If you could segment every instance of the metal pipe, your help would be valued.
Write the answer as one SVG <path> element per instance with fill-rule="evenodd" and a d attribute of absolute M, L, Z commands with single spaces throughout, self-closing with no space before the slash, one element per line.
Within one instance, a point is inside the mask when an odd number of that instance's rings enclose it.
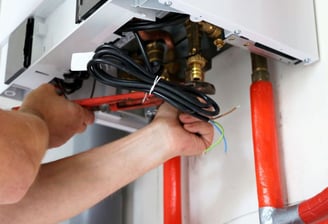
<path fill-rule="evenodd" d="M 269 74 L 267 67 L 266 59 L 258 55 L 252 54 L 252 66 L 253 70 L 252 79 L 252 83 L 250 89 L 252 126 L 253 142 L 254 153 L 256 174 L 256 178 L 259 208 L 283 208 L 283 199 L 279 155 L 278 140 L 276 128 L 276 123 L 274 98 L 272 85 L 269 79 Z"/>

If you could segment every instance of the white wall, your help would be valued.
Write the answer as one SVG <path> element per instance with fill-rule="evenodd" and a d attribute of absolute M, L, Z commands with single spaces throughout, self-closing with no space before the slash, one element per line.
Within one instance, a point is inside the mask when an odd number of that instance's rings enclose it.
<path fill-rule="evenodd" d="M 207 74 L 207 80 L 216 84 L 217 92 L 215 97 L 225 111 L 236 105 L 241 105 L 237 111 L 219 120 L 225 128 L 229 147 L 227 154 L 223 153 L 223 145 L 204 156 L 189 159 L 190 181 L 190 218 L 188 223 L 192 224 L 251 223 L 258 223 L 256 190 L 254 172 L 249 101 L 249 90 L 251 69 L 249 54 L 239 49 L 232 49 L 217 58 L 212 71 Z M 326 131 L 328 124 L 328 75 L 327 71 L 328 61 L 328 28 L 325 22 L 328 18 L 326 11 L 328 7 L 328 2 L 324 0 L 316 0 L 317 22 L 320 52 L 320 61 L 308 67 L 301 66 L 297 67 L 284 64 L 274 61 L 269 61 L 271 76 L 274 84 L 278 114 L 277 115 L 281 145 L 282 159 L 286 180 L 288 204 L 292 204 L 303 200 L 315 195 L 328 186 L 328 165 L 327 160 L 328 156 Z"/>
<path fill-rule="evenodd" d="M 214 60 L 212 71 L 207 73 L 206 77 L 207 81 L 215 83 L 217 92 L 215 98 L 221 107 L 222 112 L 228 111 L 235 106 L 240 106 L 236 111 L 229 115 L 218 120 L 224 127 L 228 145 L 228 152 L 225 154 L 223 144 L 207 154 L 202 156 L 189 159 L 190 219 L 185 223 L 196 224 L 205 224 L 227 223 L 235 217 L 247 214 L 256 214 L 257 208 L 252 142 L 250 117 L 249 96 L 249 87 L 251 80 L 251 71 L 250 54 L 246 51 L 236 48 L 232 48 L 218 57 Z M 240 223 L 252 223 L 243 221 Z"/>
<path fill-rule="evenodd" d="M 326 130 L 328 123 L 327 115 L 328 113 L 328 75 L 327 71 L 328 59 L 328 31 L 326 23 L 328 16 L 326 10 L 328 6 L 328 2 L 323 0 L 316 0 L 317 19 L 317 24 L 320 52 L 320 62 L 308 67 L 293 68 L 278 63 L 272 65 L 272 71 L 275 75 L 275 81 L 281 116 L 280 126 L 286 171 L 289 201 L 294 202 L 301 200 L 317 193 L 328 185 L 328 180 L 326 177 L 328 173 L 328 165 L 326 161 L 328 157 Z"/>

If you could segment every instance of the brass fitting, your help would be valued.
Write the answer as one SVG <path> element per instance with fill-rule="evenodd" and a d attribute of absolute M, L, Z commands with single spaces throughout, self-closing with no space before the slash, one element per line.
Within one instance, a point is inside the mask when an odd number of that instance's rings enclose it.
<path fill-rule="evenodd" d="M 171 73 L 169 73 L 168 69 L 165 67 L 164 66 L 163 72 L 161 74 L 161 79 L 164 80 L 168 81 L 172 81 L 171 78 Z"/>
<path fill-rule="evenodd" d="M 147 43 L 146 49 L 149 60 L 151 63 L 154 62 L 163 62 L 164 52 L 164 47 L 160 44 L 157 42 L 155 41 L 148 44 Z"/>
<path fill-rule="evenodd" d="M 189 57 L 187 61 L 187 73 L 188 73 L 186 77 L 187 79 L 187 81 L 204 81 L 204 68 L 207 62 L 205 58 L 198 54 L 195 55 L 190 57 Z"/>
<path fill-rule="evenodd" d="M 178 72 L 180 68 L 180 66 L 176 59 L 176 54 L 174 49 L 167 49 L 165 57 L 165 61 L 164 70 L 167 70 L 167 73 L 171 75 L 176 75 Z M 166 71 L 162 72 L 165 73 L 165 72 Z"/>
<path fill-rule="evenodd" d="M 204 21 L 200 21 L 199 24 L 201 28 L 202 31 L 206 33 L 209 37 L 213 39 L 213 44 L 218 48 L 222 48 L 224 44 L 224 42 L 221 37 L 222 37 L 222 33 L 223 33 L 222 29 L 214 25 Z"/>
<path fill-rule="evenodd" d="M 265 81 L 269 81 L 269 77 L 270 75 L 268 69 L 267 63 L 267 59 L 265 57 L 252 53 L 251 52 L 252 69 L 253 73 L 252 74 L 252 82 L 261 81 L 261 80 Z"/>
<path fill-rule="evenodd" d="M 186 24 L 187 35 L 189 44 L 189 57 L 187 60 L 187 68 L 186 81 L 203 81 L 204 79 L 204 72 L 203 68 L 205 67 L 206 63 L 206 59 L 199 54 L 201 50 L 201 34 L 200 27 L 199 23 L 195 23 L 191 21 L 187 21 Z"/>
<path fill-rule="evenodd" d="M 187 21 L 185 25 L 187 33 L 187 36 L 189 44 L 189 55 L 194 55 L 199 53 L 201 49 L 201 35 L 200 28 L 198 23 L 195 23 L 189 20 L 190 21 Z"/>
<path fill-rule="evenodd" d="M 215 89 L 214 85 L 210 84 L 211 83 L 204 82 L 205 78 L 205 68 L 208 61 L 200 54 L 201 50 L 201 42 L 202 36 L 201 36 L 203 32 L 199 23 L 195 23 L 188 20 L 185 25 L 186 26 L 187 36 L 189 44 L 189 56 L 186 63 L 187 68 L 186 69 L 185 81 L 185 85 L 190 86 L 195 89 L 206 94 L 215 94 Z M 215 33 L 217 32 L 215 29 Z"/>

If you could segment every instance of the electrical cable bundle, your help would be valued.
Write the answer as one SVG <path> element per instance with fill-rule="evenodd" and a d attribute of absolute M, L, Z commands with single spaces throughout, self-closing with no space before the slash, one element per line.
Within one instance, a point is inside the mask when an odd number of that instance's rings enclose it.
<path fill-rule="evenodd" d="M 135 35 L 141 49 L 143 57 L 144 57 L 146 66 L 144 67 L 138 64 L 123 50 L 117 47 L 112 43 L 105 43 L 97 48 L 93 57 L 89 62 L 87 66 L 89 74 L 93 75 L 95 79 L 104 84 L 119 88 L 136 91 L 141 91 L 153 94 L 161 98 L 181 111 L 192 115 L 204 121 L 208 121 L 218 115 L 220 111 L 219 107 L 216 102 L 205 94 L 196 90 L 191 87 L 177 84 L 158 78 L 159 76 L 154 73 L 140 40 L 136 32 Z M 117 69 L 134 76 L 137 80 L 130 80 L 119 78 L 114 73 L 113 75 L 108 67 L 114 67 Z"/>

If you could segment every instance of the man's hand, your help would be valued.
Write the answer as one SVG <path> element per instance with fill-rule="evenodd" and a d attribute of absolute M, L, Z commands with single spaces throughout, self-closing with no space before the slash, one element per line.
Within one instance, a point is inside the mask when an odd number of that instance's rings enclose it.
<path fill-rule="evenodd" d="M 20 106 L 20 111 L 30 113 L 38 116 L 44 120 L 48 128 L 49 132 L 49 148 L 55 147 L 59 146 L 63 144 L 68 140 L 76 133 L 82 132 L 86 129 L 87 125 L 93 123 L 94 119 L 93 113 L 72 102 L 66 100 L 63 96 L 59 96 L 56 92 L 55 87 L 49 84 L 44 84 L 27 95 L 21 107 Z"/>
<path fill-rule="evenodd" d="M 214 132 L 212 125 L 210 123 L 202 121 L 188 114 L 183 113 L 179 114 L 177 110 L 173 107 L 166 103 L 164 103 L 160 108 L 154 120 L 154 123 L 159 123 L 159 124 L 163 130 L 162 134 L 163 138 L 167 138 L 168 143 L 177 155 L 182 155 L 186 156 L 193 155 L 197 155 L 203 153 L 212 143 Z"/>

